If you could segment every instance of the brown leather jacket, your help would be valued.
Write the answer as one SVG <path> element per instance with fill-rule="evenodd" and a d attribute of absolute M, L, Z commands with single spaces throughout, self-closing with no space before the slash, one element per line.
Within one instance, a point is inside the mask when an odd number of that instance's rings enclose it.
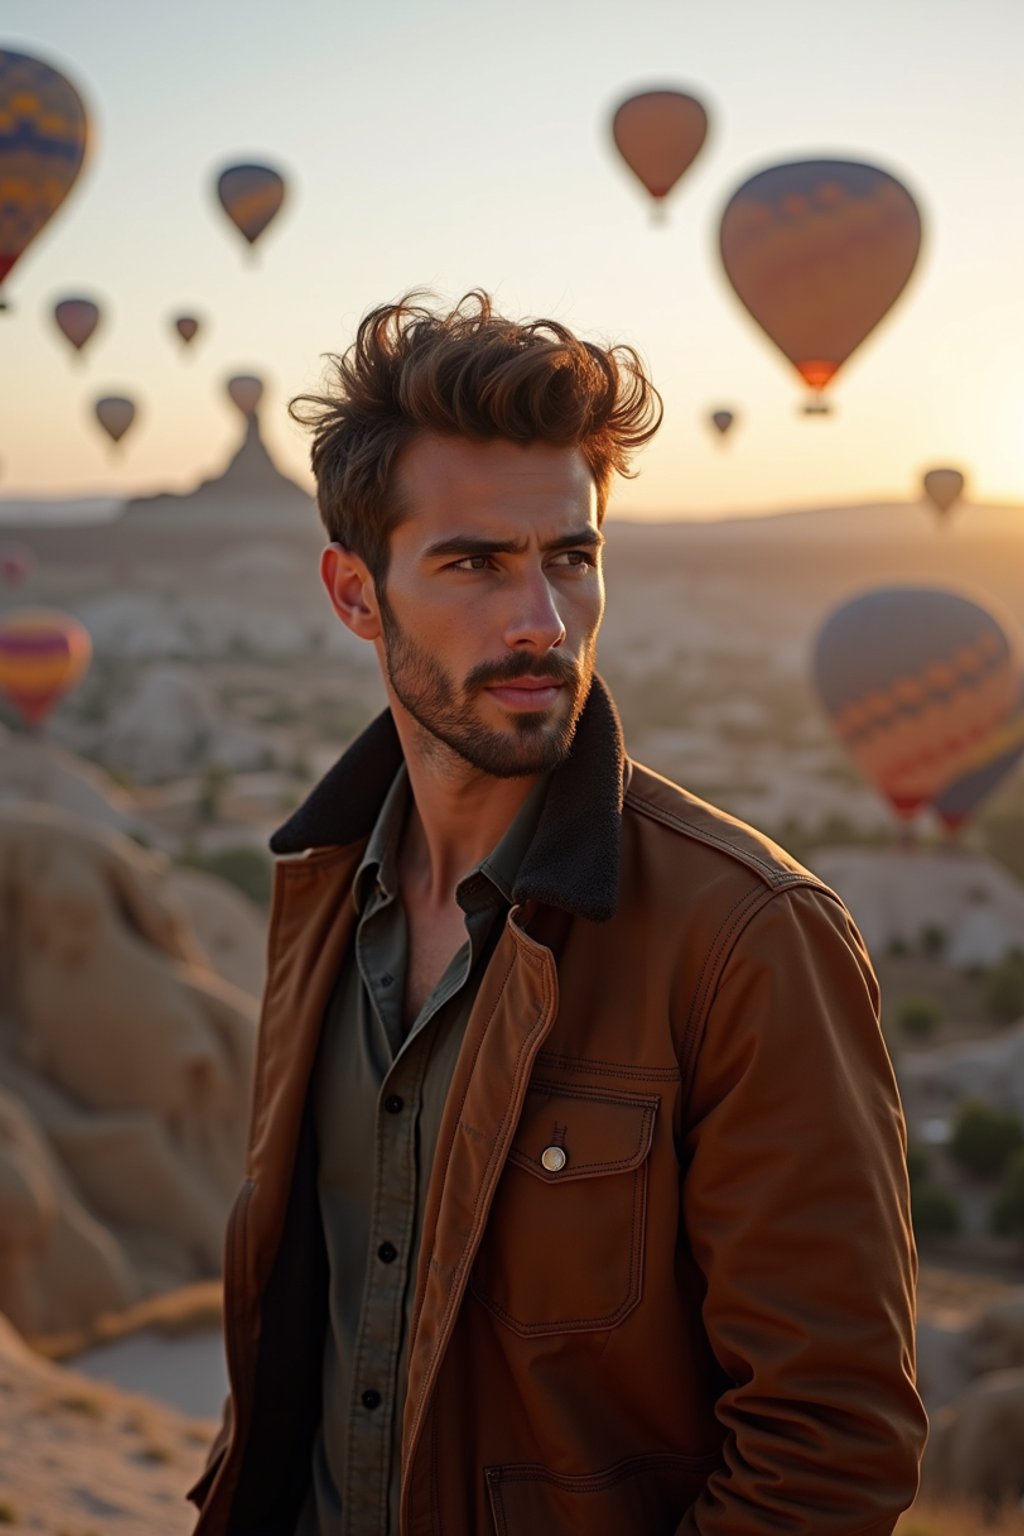
<path fill-rule="evenodd" d="M 567 764 L 557 771 L 501 938 L 481 984 L 454 1074 L 430 1183 L 418 1277 L 403 1437 L 402 1536 L 888 1536 L 915 1490 L 926 1422 L 913 1382 L 915 1258 L 909 1220 L 903 1116 L 877 1020 L 877 987 L 863 944 L 838 898 L 767 839 L 626 758 L 612 702 L 596 682 Z M 326 1283 L 307 1093 L 323 1014 L 353 923 L 350 883 L 401 750 L 388 714 L 364 733 L 273 840 L 277 864 L 247 1174 L 229 1223 L 226 1259 L 226 1327 L 233 1410 L 193 1497 L 202 1509 L 197 1536 L 290 1536 L 307 1483 L 319 1408 Z"/>

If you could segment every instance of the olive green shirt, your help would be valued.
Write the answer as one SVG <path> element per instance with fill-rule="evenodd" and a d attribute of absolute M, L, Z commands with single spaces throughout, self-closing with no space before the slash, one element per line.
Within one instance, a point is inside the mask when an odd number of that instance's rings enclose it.
<path fill-rule="evenodd" d="M 322 1420 L 314 1445 L 311 1487 L 295 1536 L 397 1536 L 399 1526 L 400 1444 L 417 1256 L 429 1178 L 448 1087 L 480 977 L 502 930 L 518 869 L 535 831 L 547 786 L 546 777 L 532 791 L 496 848 L 459 882 L 455 896 L 465 915 L 466 937 L 406 1034 L 402 1011 L 408 939 L 405 913 L 398 893 L 397 860 L 411 798 L 407 770 L 402 765 L 388 793 L 353 883 L 358 924 L 327 1010 L 311 1088 L 318 1155 L 318 1196 L 329 1264 L 328 1318 L 322 1376 Z"/>

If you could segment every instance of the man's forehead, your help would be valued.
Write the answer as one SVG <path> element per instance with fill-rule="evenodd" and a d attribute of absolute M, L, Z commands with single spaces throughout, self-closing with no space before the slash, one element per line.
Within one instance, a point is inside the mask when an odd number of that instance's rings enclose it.
<path fill-rule="evenodd" d="M 562 505 L 577 518 L 591 509 L 596 515 L 597 493 L 589 465 L 579 447 L 534 443 L 523 445 L 501 439 L 478 442 L 462 438 L 420 434 L 402 452 L 397 465 L 396 482 L 405 513 L 460 510 L 479 512 L 524 509 L 541 503 L 554 513 Z"/>

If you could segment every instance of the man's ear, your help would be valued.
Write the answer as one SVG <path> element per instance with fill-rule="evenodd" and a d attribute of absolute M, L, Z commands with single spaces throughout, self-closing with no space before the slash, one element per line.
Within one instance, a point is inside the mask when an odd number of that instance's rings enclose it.
<path fill-rule="evenodd" d="M 334 610 L 342 622 L 355 634 L 361 638 L 372 641 L 382 635 L 374 584 L 368 568 L 363 559 L 339 543 L 333 541 L 322 550 L 320 565 L 320 575 Z"/>

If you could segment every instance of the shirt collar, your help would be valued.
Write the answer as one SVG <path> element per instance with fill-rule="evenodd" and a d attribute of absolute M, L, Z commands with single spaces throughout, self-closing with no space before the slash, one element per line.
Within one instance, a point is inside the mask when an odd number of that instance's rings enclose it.
<path fill-rule="evenodd" d="M 465 910 L 490 903 L 495 894 L 509 904 L 513 902 L 513 890 L 520 866 L 534 837 L 546 797 L 550 775 L 545 773 L 534 785 L 496 846 L 459 880 L 455 896 Z M 404 761 L 398 767 L 371 833 L 354 881 L 353 896 L 357 912 L 362 915 L 375 891 L 384 903 L 393 900 L 398 888 L 397 864 L 401 841 L 411 801 L 411 792 L 407 768 Z"/>

